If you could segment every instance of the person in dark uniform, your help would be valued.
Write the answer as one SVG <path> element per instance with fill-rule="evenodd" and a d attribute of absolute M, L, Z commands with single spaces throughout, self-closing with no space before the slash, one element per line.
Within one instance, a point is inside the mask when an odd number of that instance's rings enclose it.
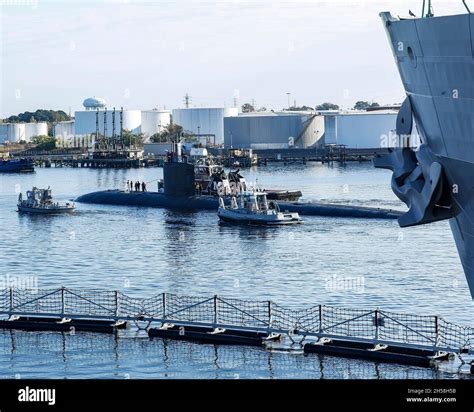
<path fill-rule="evenodd" d="M 142 192 L 146 192 L 146 183 L 144 182 L 143 181 L 141 185 L 142 191 Z"/>

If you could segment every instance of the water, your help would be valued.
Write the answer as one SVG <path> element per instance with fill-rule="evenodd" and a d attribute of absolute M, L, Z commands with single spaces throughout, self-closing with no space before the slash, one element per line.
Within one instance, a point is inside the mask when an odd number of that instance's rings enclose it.
<path fill-rule="evenodd" d="M 24 192 L 33 186 L 52 187 L 55 199 L 66 200 L 91 191 L 120 187 L 129 179 L 147 181 L 151 191 L 162 174 L 162 169 L 106 170 L 41 168 L 31 175 L 0 175 L 0 250 L 1 254 L 0 283 L 33 281 L 41 288 L 57 287 L 119 289 L 130 295 L 144 297 L 165 291 L 180 294 L 208 296 L 218 294 L 229 297 L 270 300 L 296 308 L 322 304 L 361 308 L 380 308 L 401 312 L 440 315 L 451 321 L 472 325 L 473 305 L 447 221 L 401 230 L 395 221 L 305 217 L 305 225 L 281 228 L 254 228 L 218 225 L 216 214 L 211 212 L 179 213 L 155 209 L 80 204 L 74 216 L 33 216 L 16 214 L 15 207 L 19 189 Z M 198 345 L 176 342 L 165 345 L 155 340 L 125 338 L 116 342 L 113 337 L 96 338 L 108 349 L 92 352 L 88 346 L 76 348 L 86 336 L 65 337 L 61 334 L 33 334 L 0 332 L 0 376 L 7 377 L 25 373 L 30 377 L 108 377 L 129 375 L 137 377 L 165 377 L 165 368 L 174 377 L 228 377 L 234 373 L 247 377 L 321 377 L 319 356 L 296 356 L 285 353 L 270 353 L 255 349 L 202 347 Z M 390 172 L 373 169 L 370 164 L 351 164 L 344 168 L 311 163 L 307 165 L 273 165 L 244 172 L 248 182 L 257 179 L 261 187 L 299 189 L 303 191 L 305 200 L 317 200 L 404 209 L 390 189 Z M 325 358 L 339 367 L 324 367 L 325 377 L 342 377 L 362 364 L 360 377 L 407 377 L 418 369 Z M 65 338 L 72 346 L 60 344 Z M 165 349 L 173 353 L 170 361 Z"/>

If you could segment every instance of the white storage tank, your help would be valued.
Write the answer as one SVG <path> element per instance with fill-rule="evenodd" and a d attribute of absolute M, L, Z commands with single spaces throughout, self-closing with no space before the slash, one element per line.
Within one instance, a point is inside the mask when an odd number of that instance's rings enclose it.
<path fill-rule="evenodd" d="M 25 123 L 25 141 L 30 142 L 33 137 L 40 136 L 47 136 L 48 134 L 48 126 L 46 122 L 39 122 L 35 123 Z"/>
<path fill-rule="evenodd" d="M 173 123 L 177 124 L 183 127 L 185 131 L 191 132 L 197 135 L 209 135 L 211 141 L 215 142 L 217 144 L 224 144 L 224 118 L 230 116 L 238 116 L 238 108 L 207 107 L 209 108 L 187 108 L 173 109 L 172 113 L 173 117 Z"/>
<path fill-rule="evenodd" d="M 394 147 L 390 142 L 391 136 L 395 134 L 396 126 L 396 121 L 398 112 L 394 110 L 379 110 L 381 111 L 363 112 L 350 111 L 346 112 L 333 111 L 321 112 L 325 117 L 325 143 L 330 144 L 345 145 L 351 149 L 377 149 L 387 147 Z"/>
<path fill-rule="evenodd" d="M 8 141 L 8 124 L 6 123 L 0 123 L 0 143 L 4 143 Z"/>
<path fill-rule="evenodd" d="M 12 123 L 8 124 L 8 141 L 11 142 L 16 142 L 25 141 L 26 139 L 25 128 L 25 124 L 23 123 Z"/>
<path fill-rule="evenodd" d="M 226 117 L 224 121 L 225 129 L 225 148 L 236 148 L 261 150 L 276 149 L 305 148 L 323 146 L 324 124 L 324 118 L 316 113 L 308 111 L 301 112 L 291 111 L 284 111 L 282 112 L 257 112 L 242 114 L 238 116 Z"/>
<path fill-rule="evenodd" d="M 104 134 L 104 118 L 106 117 L 107 134 L 108 138 L 113 136 L 113 122 L 114 114 L 113 110 L 85 110 L 75 112 L 75 136 L 88 136 L 96 133 L 96 119 L 98 113 L 98 126 L 100 134 Z M 135 134 L 139 134 L 141 131 L 141 110 L 123 110 L 123 129 L 128 130 Z M 115 110 L 115 134 L 120 136 L 120 110 Z"/>
<path fill-rule="evenodd" d="M 67 121 L 59 122 L 58 123 L 54 125 L 54 135 L 56 138 L 60 138 L 64 140 L 64 141 L 68 141 L 72 140 L 75 134 L 75 123 L 72 119 L 71 121 Z"/>
<path fill-rule="evenodd" d="M 148 110 L 141 112 L 141 131 L 146 139 L 148 139 L 153 135 L 161 132 L 170 124 L 171 120 L 171 111 Z"/>

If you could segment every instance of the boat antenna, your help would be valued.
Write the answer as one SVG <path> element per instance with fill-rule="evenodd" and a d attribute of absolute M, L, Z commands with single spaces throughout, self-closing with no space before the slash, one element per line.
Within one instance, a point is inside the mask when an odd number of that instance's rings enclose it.
<path fill-rule="evenodd" d="M 470 9 L 466 3 L 466 0 L 462 0 L 464 5 L 467 10 L 470 15 L 471 13 Z"/>
<path fill-rule="evenodd" d="M 428 0 L 427 8 L 427 12 L 425 16 L 426 0 L 423 0 L 422 13 L 422 17 L 426 17 L 427 18 L 433 17 L 434 15 L 432 11 L 432 5 L 431 0 Z M 465 5 L 467 7 L 465 3 L 465 0 L 463 0 L 463 2 Z"/>

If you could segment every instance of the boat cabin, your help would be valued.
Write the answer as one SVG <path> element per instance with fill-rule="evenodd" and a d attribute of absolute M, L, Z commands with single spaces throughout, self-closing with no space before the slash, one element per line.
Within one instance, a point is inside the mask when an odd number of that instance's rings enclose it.
<path fill-rule="evenodd" d="M 270 211 L 278 211 L 278 205 L 272 201 L 268 202 L 266 193 L 261 191 L 244 191 L 240 193 L 239 198 L 233 197 L 231 199 L 230 209 L 236 209 L 245 210 L 252 213 L 266 213 Z"/>

